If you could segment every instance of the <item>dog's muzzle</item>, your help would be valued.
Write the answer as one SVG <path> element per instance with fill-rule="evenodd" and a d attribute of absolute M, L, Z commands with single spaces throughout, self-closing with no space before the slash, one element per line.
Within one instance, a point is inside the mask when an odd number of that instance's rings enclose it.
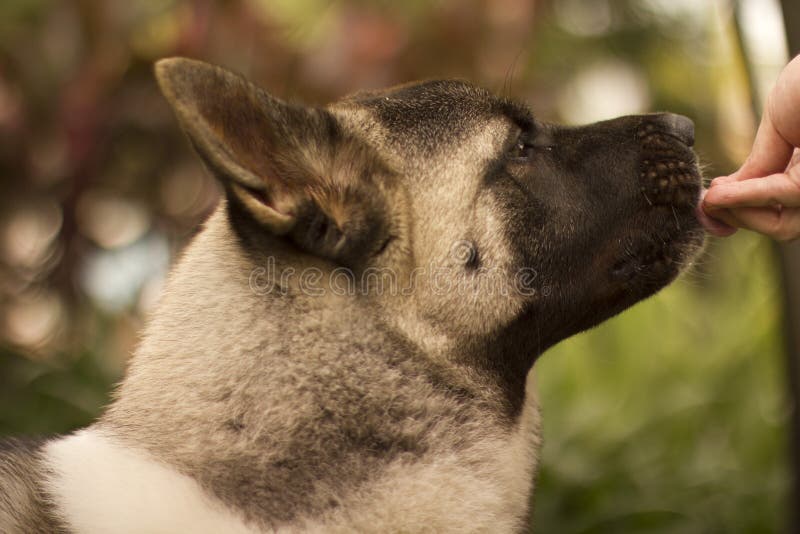
<path fill-rule="evenodd" d="M 691 119 L 677 114 L 665 113 L 646 117 L 635 133 L 641 147 L 640 166 L 640 189 L 646 201 L 651 205 L 666 205 L 678 208 L 693 208 L 697 201 L 701 186 L 701 180 L 694 153 L 691 149 L 694 143 L 694 124 Z"/>

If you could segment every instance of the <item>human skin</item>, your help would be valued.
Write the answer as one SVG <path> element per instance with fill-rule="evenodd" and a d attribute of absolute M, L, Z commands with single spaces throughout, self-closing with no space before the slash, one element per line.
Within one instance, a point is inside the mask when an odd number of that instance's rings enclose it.
<path fill-rule="evenodd" d="M 781 241 L 788 241 L 800 237 L 800 148 L 800 56 L 793 59 L 783 70 L 768 97 L 763 116 L 750 154 L 742 166 L 733 174 L 716 178 L 712 182 L 702 201 L 702 209 L 706 215 L 726 225 L 706 224 L 707 228 L 711 233 L 722 236 L 731 235 L 738 227 L 756 231 Z"/>

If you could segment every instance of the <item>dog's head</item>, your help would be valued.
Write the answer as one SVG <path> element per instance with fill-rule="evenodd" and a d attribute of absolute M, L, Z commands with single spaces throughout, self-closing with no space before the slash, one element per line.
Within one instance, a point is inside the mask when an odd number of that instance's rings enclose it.
<path fill-rule="evenodd" d="M 539 121 L 527 108 L 460 81 L 430 81 L 353 95 L 322 109 L 285 104 L 233 74 L 196 61 L 172 58 L 157 64 L 158 81 L 200 156 L 225 186 L 231 220 L 246 247 L 260 259 L 272 252 L 259 249 L 277 240 L 294 253 L 332 271 L 345 268 L 359 289 L 350 298 L 372 302 L 382 309 L 422 337 L 435 333 L 445 339 L 478 339 L 535 329 L 537 347 L 521 347 L 535 353 L 571 334 L 598 323 L 667 285 L 701 246 L 703 235 L 694 213 L 700 189 L 700 177 L 693 151 L 693 126 L 689 119 L 671 114 L 631 116 L 580 127 L 563 127 Z"/>

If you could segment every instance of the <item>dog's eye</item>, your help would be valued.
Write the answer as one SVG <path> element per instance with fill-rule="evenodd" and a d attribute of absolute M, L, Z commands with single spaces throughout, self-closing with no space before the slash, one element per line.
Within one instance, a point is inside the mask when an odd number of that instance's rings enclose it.
<path fill-rule="evenodd" d="M 522 159 L 530 157 L 531 153 L 534 148 L 532 145 L 526 143 L 520 139 L 515 144 L 510 151 L 509 156 L 514 159 Z"/>
<path fill-rule="evenodd" d="M 553 147 L 549 140 L 536 138 L 532 140 L 528 139 L 524 136 L 521 136 L 516 142 L 509 152 L 509 157 L 513 159 L 530 159 L 537 151 L 552 151 Z"/>

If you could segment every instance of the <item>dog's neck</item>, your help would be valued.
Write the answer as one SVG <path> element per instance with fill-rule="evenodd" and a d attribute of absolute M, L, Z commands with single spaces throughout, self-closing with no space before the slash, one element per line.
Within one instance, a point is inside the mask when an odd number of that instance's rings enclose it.
<path fill-rule="evenodd" d="M 282 511 L 278 482 L 285 479 L 291 465 L 293 491 L 310 501 L 293 503 L 299 507 L 314 508 L 313 495 L 303 488 L 319 480 L 336 485 L 338 471 L 356 446 L 372 450 L 370 462 L 359 461 L 350 466 L 352 477 L 367 477 L 402 454 L 426 455 L 431 432 L 443 432 L 435 446 L 457 448 L 464 440 L 462 427 L 474 434 L 467 442 L 481 443 L 491 435 L 504 434 L 516 426 L 523 405 L 526 365 L 508 356 L 513 346 L 500 339 L 464 347 L 462 353 L 427 353 L 411 335 L 392 326 L 379 307 L 363 299 L 334 295 L 305 295 L 289 283 L 285 293 L 265 293 L 271 286 L 258 282 L 261 267 L 236 239 L 223 208 L 218 211 L 186 251 L 174 270 L 114 401 L 98 425 L 122 442 L 144 450 L 207 484 L 217 494 L 251 513 L 290 520 L 291 510 Z M 275 258 L 275 270 L 289 264 L 303 265 L 298 258 Z M 260 495 L 242 492 L 249 485 L 263 486 Z M 297 431 L 303 431 L 303 440 L 297 441 Z M 265 456 L 255 463 L 253 454 Z"/>
<path fill-rule="evenodd" d="M 263 356 L 281 354 L 288 360 L 296 353 L 364 351 L 366 346 L 381 347 L 383 352 L 395 350 L 418 360 L 420 373 L 434 373 L 438 380 L 452 381 L 454 388 L 468 391 L 497 408 L 503 417 L 516 417 L 524 402 L 526 377 L 535 357 L 520 344 L 519 336 L 525 337 L 523 344 L 535 343 L 520 325 L 512 325 L 510 331 L 469 341 L 416 318 L 411 304 L 393 306 L 391 315 L 369 300 L 328 291 L 321 295 L 302 286 L 301 271 L 305 268 L 325 272 L 325 262 L 294 254 L 276 238 L 268 249 L 275 254 L 251 253 L 244 249 L 223 205 L 211 218 L 175 268 L 118 395 L 117 408 L 110 409 L 107 419 L 112 420 L 126 409 L 152 409 L 165 380 L 170 380 L 170 391 L 207 389 L 206 396 L 222 395 L 225 383 L 208 384 L 191 376 L 205 367 L 230 380 Z M 165 379 L 165 367 L 174 371 L 174 376 Z"/>

